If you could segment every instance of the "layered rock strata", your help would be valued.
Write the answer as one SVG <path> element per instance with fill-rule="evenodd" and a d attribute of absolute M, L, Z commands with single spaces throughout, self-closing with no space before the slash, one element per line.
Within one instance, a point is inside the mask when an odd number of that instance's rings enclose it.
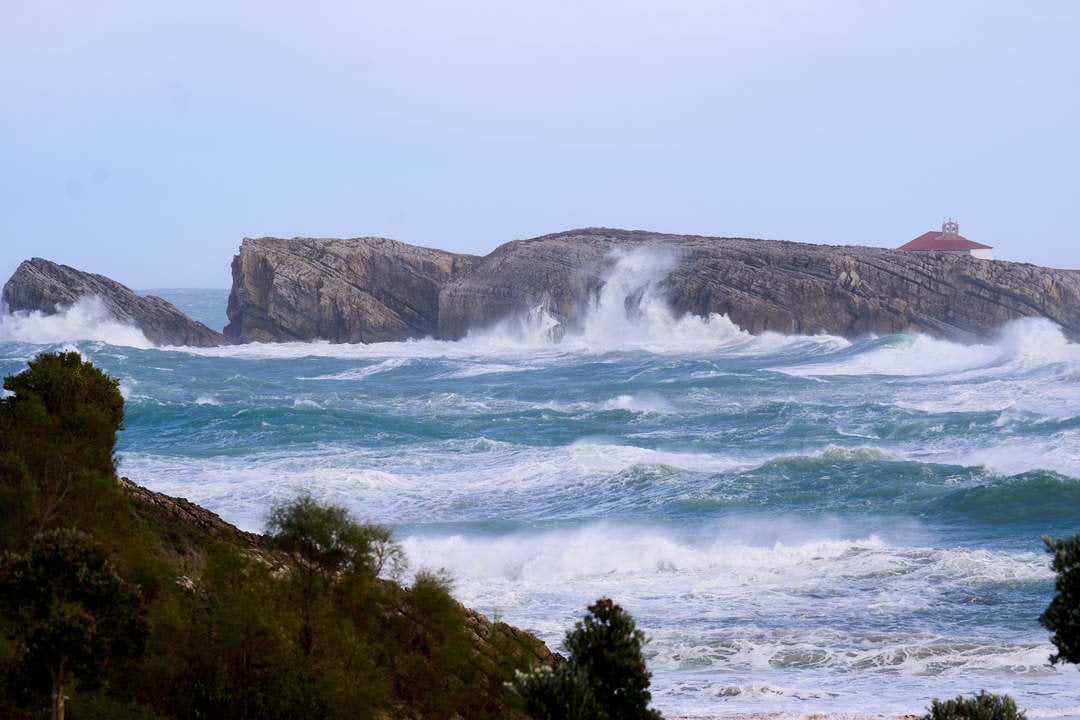
<path fill-rule="evenodd" d="M 307 341 L 321 338 L 334 342 L 374 342 L 431 336 L 437 334 L 439 294 L 443 287 L 469 269 L 478 258 L 378 238 L 330 239 L 302 238 L 290 239 L 262 238 L 244 240 L 232 263 L 233 283 L 227 311 L 230 322 L 224 331 L 227 337 L 243 342 Z"/>
<path fill-rule="evenodd" d="M 591 228 L 503 244 L 445 287 L 440 294 L 438 338 L 457 339 L 470 330 L 541 307 L 569 329 L 581 323 L 621 253 L 639 248 L 656 248 L 658 265 L 669 265 L 660 283 L 675 315 L 722 313 L 750 333 L 834 334 L 846 337 L 915 331 L 965 342 L 992 338 L 1004 322 L 1023 317 L 1045 317 L 1060 325 L 1070 340 L 1080 340 L 1080 272 L 1009 262 L 980 260 L 965 254 L 948 252 L 910 252 L 868 247 L 814 245 L 780 241 L 672 235 L 646 232 Z"/>
<path fill-rule="evenodd" d="M 39 258 L 23 261 L 4 286 L 2 293 L 3 301 L 10 312 L 37 311 L 47 314 L 59 313 L 85 298 L 98 297 L 111 318 L 138 328 L 149 341 L 156 345 L 191 346 L 206 347 L 227 344 L 226 338 L 221 334 L 190 318 L 164 299 L 154 296 L 141 296 L 122 284 L 101 275 L 89 273 Z"/>

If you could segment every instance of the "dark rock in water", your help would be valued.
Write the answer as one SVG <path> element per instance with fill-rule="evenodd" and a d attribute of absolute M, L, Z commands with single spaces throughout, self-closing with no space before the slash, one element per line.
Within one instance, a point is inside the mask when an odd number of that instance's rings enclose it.
<path fill-rule="evenodd" d="M 540 309 L 558 322 L 551 334 L 556 337 L 581 323 L 608 280 L 619 254 L 639 248 L 657 248 L 657 280 L 675 315 L 723 313 L 748 332 L 827 333 L 848 337 L 912 331 L 969 342 L 991 338 L 1003 323 L 1022 317 L 1045 317 L 1057 323 L 1072 340 L 1080 339 L 1080 272 L 980 259 L 952 252 L 905 252 L 880 248 L 824 246 L 779 241 L 691 236 L 592 228 L 506 243 L 482 259 L 380 239 L 245 239 L 233 263 L 234 280 L 225 335 L 241 341 L 326 340 L 337 342 L 377 342 L 429 336 L 451 340 L 505 319 L 523 316 Z M 626 306 L 632 310 L 641 288 L 627 288 Z"/>
<path fill-rule="evenodd" d="M 233 285 L 228 304 L 229 325 L 224 330 L 226 336 L 242 342 L 300 341 L 323 339 L 335 342 L 375 342 L 434 336 L 437 330 L 439 293 L 444 285 L 469 268 L 478 258 L 405 244 L 382 238 L 329 239 L 297 238 L 289 240 L 273 238 L 245 239 L 233 261 Z"/>
<path fill-rule="evenodd" d="M 39 258 L 22 262 L 3 288 L 3 300 L 10 311 L 39 311 L 46 314 L 58 313 L 71 306 L 81 299 L 95 296 L 99 298 L 111 317 L 118 321 L 135 325 L 154 345 L 196 346 L 205 347 L 229 344 L 223 335 L 188 317 L 169 302 L 155 296 L 140 296 L 127 287 L 104 276 L 85 272 Z"/>
<path fill-rule="evenodd" d="M 469 330 L 542 307 L 569 328 L 581 321 L 622 251 L 651 246 L 671 255 L 670 267 L 661 283 L 675 315 L 722 313 L 750 333 L 835 334 L 851 338 L 872 333 L 918 332 L 957 340 L 974 341 L 992 337 L 1003 323 L 1022 317 L 1045 317 L 1060 325 L 1070 340 L 1080 340 L 1080 272 L 1008 262 L 980 260 L 965 254 L 948 252 L 910 252 L 868 247 L 814 245 L 780 241 L 673 235 L 636 231 L 590 228 L 504 244 L 443 288 L 439 305 L 439 338 L 458 339 Z"/>

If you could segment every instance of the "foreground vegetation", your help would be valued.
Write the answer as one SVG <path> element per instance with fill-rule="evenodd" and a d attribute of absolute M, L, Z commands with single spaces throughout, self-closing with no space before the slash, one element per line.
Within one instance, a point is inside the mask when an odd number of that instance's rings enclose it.
<path fill-rule="evenodd" d="M 648 707 L 651 697 L 649 690 L 650 680 L 642 652 L 645 636 L 627 612 L 608 598 L 601 598 L 588 608 L 586 616 L 567 633 L 564 645 L 570 654 L 569 662 L 555 667 L 543 666 L 529 673 L 519 673 L 513 687 L 524 698 L 526 711 L 537 720 L 662 720 L 660 713 Z"/>
<path fill-rule="evenodd" d="M 402 554 L 385 529 L 357 522 L 342 508 L 322 505 L 305 496 L 272 509 L 266 536 L 240 541 L 223 533 L 208 533 L 153 504 L 132 500 L 117 481 L 113 451 L 124 408 L 117 384 L 75 353 L 39 355 L 26 371 L 4 381 L 9 394 L 0 403 L 0 607 L 0 718 L 149 719 L 159 718 L 495 718 L 520 716 L 521 699 L 506 686 L 517 670 L 531 670 L 542 647 L 534 638 L 502 624 L 482 625 L 451 597 L 448 580 L 422 571 L 408 588 L 381 577 L 401 567 Z"/>

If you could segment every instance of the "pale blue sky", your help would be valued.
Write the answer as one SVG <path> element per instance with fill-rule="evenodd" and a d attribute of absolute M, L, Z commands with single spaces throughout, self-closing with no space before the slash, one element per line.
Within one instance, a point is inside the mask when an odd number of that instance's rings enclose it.
<path fill-rule="evenodd" d="M 1080 269 L 1077 211 L 1080 192 L 1080 1 L 955 2 L 807 0 L 500 2 L 207 2 L 0 0 L 0 281 L 28 256 L 40 256 L 113 277 L 133 287 L 229 287 L 229 263 L 243 236 L 379 236 L 481 255 L 508 240 L 593 225 L 688 233 L 896 247 L 953 215 L 968 238 L 994 246 L 998 258 Z"/>

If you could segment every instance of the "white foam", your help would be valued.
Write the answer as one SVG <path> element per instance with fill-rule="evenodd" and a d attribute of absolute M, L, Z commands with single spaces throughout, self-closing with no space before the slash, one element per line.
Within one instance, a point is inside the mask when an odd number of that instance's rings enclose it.
<path fill-rule="evenodd" d="M 1080 345 L 1068 342 L 1058 326 L 1049 320 L 1038 318 L 1023 318 L 1004 324 L 993 344 L 965 344 L 932 338 L 924 335 L 905 335 L 870 341 L 880 345 L 870 350 L 853 354 L 839 361 L 810 362 L 778 369 L 788 374 L 801 377 L 852 375 L 875 375 L 897 377 L 917 377 L 951 383 L 960 380 L 980 377 L 1013 376 L 1019 372 L 1067 362 L 1074 368 L 1080 366 Z"/>
<path fill-rule="evenodd" d="M 549 300 L 545 299 L 523 317 L 508 318 L 493 328 L 469 333 L 468 341 L 495 346 L 539 346 L 556 344 L 566 351 L 589 354 L 620 350 L 642 350 L 653 353 L 670 354 L 704 352 L 751 342 L 753 338 L 722 315 L 676 317 L 665 298 L 662 283 L 677 262 L 676 253 L 663 247 L 647 247 L 613 253 L 613 266 L 605 278 L 602 288 L 585 313 L 580 328 L 564 328 L 551 312 Z"/>
<path fill-rule="evenodd" d="M 623 394 L 601 403 L 600 407 L 605 410 L 623 410 L 637 413 L 650 414 L 670 414 L 674 412 L 673 406 L 661 396 L 655 393 L 645 392 L 637 394 Z"/>
<path fill-rule="evenodd" d="M 872 537 L 861 540 L 819 540 L 793 545 L 778 542 L 771 546 L 750 546 L 723 540 L 702 544 L 680 539 L 663 531 L 601 524 L 566 532 L 504 537 L 495 539 L 455 536 L 436 538 L 408 537 L 403 544 L 418 564 L 449 568 L 456 577 L 485 581 L 499 579 L 545 584 L 616 575 L 655 578 L 657 574 L 723 573 L 729 582 L 789 582 L 803 579 L 819 571 L 811 566 L 836 562 L 849 555 L 881 549 L 884 545 L 880 539 Z M 596 552 L 590 549 L 603 547 L 605 552 Z"/>
<path fill-rule="evenodd" d="M 770 333 L 755 337 L 737 327 L 726 315 L 713 314 L 706 317 L 690 315 L 676 317 L 664 295 L 663 282 L 677 260 L 673 251 L 655 247 L 618 253 L 599 293 L 586 312 L 580 327 L 566 329 L 552 312 L 549 300 L 544 299 L 522 316 L 509 317 L 489 328 L 472 330 L 461 341 L 449 342 L 426 339 L 368 345 L 321 342 L 261 344 L 257 343 L 216 348 L 189 348 L 190 353 L 251 359 L 313 357 L 381 359 L 383 364 L 311 379 L 359 379 L 399 366 L 392 363 L 405 358 L 453 358 L 465 360 L 482 358 L 486 363 L 499 358 L 557 360 L 564 357 L 597 354 L 618 350 L 636 350 L 659 354 L 719 353 L 737 355 L 775 352 L 812 345 L 835 349 L 849 346 L 846 340 L 829 336 L 786 336 Z M 477 365 L 462 368 L 460 378 L 500 371 Z"/>
<path fill-rule="evenodd" d="M 45 314 L 39 311 L 29 312 L 20 311 L 12 314 L 0 315 L 0 341 L 11 341 L 42 345 L 84 340 L 99 341 L 112 345 L 145 348 L 153 347 L 142 332 L 132 325 L 120 322 L 112 318 L 100 297 L 90 296 L 81 299 L 73 305 L 54 314 Z"/>
<path fill-rule="evenodd" d="M 462 580 L 482 585 L 500 581 L 542 586 L 616 578 L 622 593 L 657 581 L 658 576 L 678 585 L 669 590 L 717 595 L 757 593 L 758 599 L 771 592 L 785 595 L 830 591 L 832 602 L 863 603 L 877 609 L 922 603 L 919 595 L 934 595 L 933 585 L 972 587 L 975 593 L 979 583 L 1041 581 L 1051 577 L 1042 554 L 997 552 L 965 548 L 940 549 L 893 544 L 876 535 L 847 537 L 841 526 L 829 521 L 813 523 L 777 518 L 728 522 L 709 533 L 684 533 L 672 528 L 625 525 L 592 524 L 558 532 L 516 534 L 497 537 L 411 536 L 404 541 L 410 556 L 421 565 L 445 567 Z M 865 596 L 844 598 L 849 584 L 859 577 L 873 578 L 880 587 L 876 599 Z M 743 539 L 758 534 L 765 538 L 780 533 L 782 538 L 766 544 L 749 544 Z"/>
<path fill-rule="evenodd" d="M 459 364 L 457 369 L 441 373 L 438 377 L 442 379 L 464 379 L 494 374 L 521 373 L 536 370 L 539 366 L 518 363 L 512 364 L 476 361 Z"/>
<path fill-rule="evenodd" d="M 844 533 L 842 525 L 770 518 L 718 525 L 713 536 L 668 528 L 597 523 L 551 532 L 485 536 L 456 534 L 406 537 L 403 542 L 413 566 L 446 567 L 457 580 L 456 593 L 466 603 L 532 629 L 555 646 L 585 603 L 604 594 L 618 598 L 652 639 L 647 649 L 657 705 L 684 715 L 741 713 L 763 708 L 772 711 L 812 700 L 816 710 L 858 713 L 911 712 L 923 708 L 909 704 L 932 683 L 935 692 L 969 692 L 971 687 L 954 688 L 956 683 L 1010 682 L 1029 675 L 1061 697 L 1070 677 L 1047 666 L 1050 643 L 1005 635 L 966 637 L 962 629 L 922 630 L 895 619 L 934 616 L 944 607 L 991 602 L 1001 584 L 1047 582 L 1053 577 L 1042 554 L 909 545 L 880 536 Z M 745 540 L 756 532 L 763 536 L 779 524 L 782 540 L 754 545 Z"/>
<path fill-rule="evenodd" d="M 299 377 L 298 380 L 349 381 L 363 380 L 376 375 L 408 366 L 411 362 L 411 358 L 394 357 L 373 364 L 336 373 L 310 377 Z"/>
<path fill-rule="evenodd" d="M 1068 341 L 1059 326 L 1048 320 L 1037 318 L 1023 318 L 1007 323 L 1002 327 L 996 344 L 1002 351 L 1004 355 L 1019 365 L 1033 366 L 1041 366 L 1054 363 L 1067 362 L 1074 364 L 1080 362 L 1080 345 Z"/>
<path fill-rule="evenodd" d="M 1050 437 L 1032 438 L 1000 439 L 958 454 L 950 453 L 956 463 L 968 466 L 983 466 L 1002 475 L 1013 475 L 1036 470 L 1053 471 L 1072 478 L 1080 478 L 1080 431 L 1054 433 Z"/>
<path fill-rule="evenodd" d="M 874 350 L 854 354 L 840 361 L 815 362 L 777 369 L 782 372 L 795 376 L 876 375 L 911 377 L 920 376 L 939 376 L 986 365 L 998 358 L 1000 354 L 995 348 L 984 346 L 966 346 L 921 335 L 895 336 Z"/>

